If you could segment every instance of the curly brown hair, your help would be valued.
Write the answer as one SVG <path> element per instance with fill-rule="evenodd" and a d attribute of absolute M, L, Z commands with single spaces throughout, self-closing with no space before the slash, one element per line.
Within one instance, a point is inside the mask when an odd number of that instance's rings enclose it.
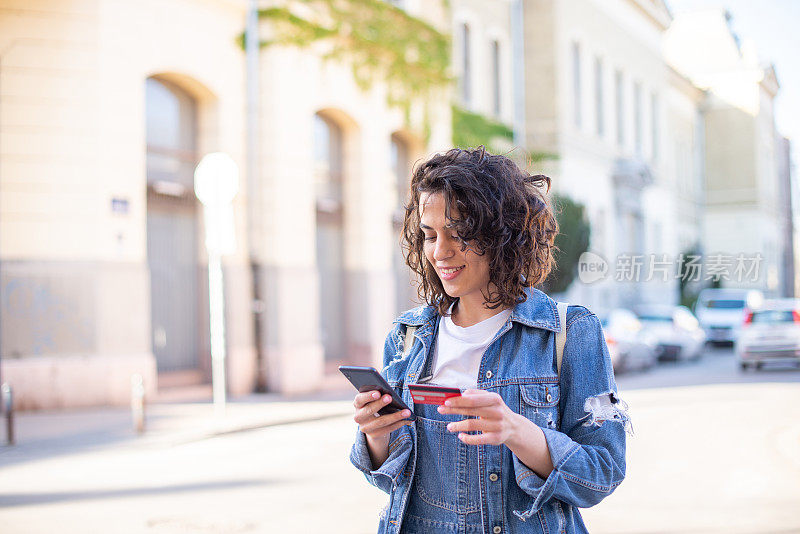
<path fill-rule="evenodd" d="M 544 175 L 528 175 L 507 157 L 487 153 L 484 147 L 466 150 L 456 148 L 434 156 L 417 166 L 412 175 L 410 201 L 406 207 L 401 241 L 408 265 L 421 279 L 417 294 L 423 301 L 436 306 L 440 314 L 445 314 L 456 298 L 447 294 L 435 270 L 430 265 L 423 250 L 424 234 L 420 227 L 419 201 L 422 193 L 438 193 L 444 196 L 446 208 L 445 216 L 456 232 L 464 250 L 468 245 L 480 255 L 489 254 L 490 290 L 484 297 L 488 308 L 510 307 L 526 299 L 525 289 L 539 284 L 544 281 L 554 266 L 553 243 L 559 227 L 546 195 L 550 188 L 550 178 Z"/>

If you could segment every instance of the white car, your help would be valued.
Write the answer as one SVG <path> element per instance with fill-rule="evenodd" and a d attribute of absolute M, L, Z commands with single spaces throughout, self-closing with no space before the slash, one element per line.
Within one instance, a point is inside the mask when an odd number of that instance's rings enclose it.
<path fill-rule="evenodd" d="M 765 302 L 759 309 L 747 312 L 744 322 L 744 326 L 735 346 L 735 350 L 741 369 L 745 370 L 751 366 L 760 369 L 764 363 L 775 362 L 792 362 L 800 364 L 800 299 L 778 299 Z"/>
<path fill-rule="evenodd" d="M 642 305 L 635 308 L 636 314 L 644 329 L 651 334 L 657 341 L 656 352 L 659 361 L 695 360 L 701 357 L 705 346 L 706 336 L 698 321 L 688 308 L 682 306 L 660 305 Z"/>
<path fill-rule="evenodd" d="M 760 291 L 754 290 L 719 288 L 709 288 L 701 291 L 695 306 L 695 314 L 706 333 L 708 341 L 715 343 L 734 343 L 738 336 L 745 317 L 746 309 L 757 309 L 763 301 L 763 295 Z"/>
<path fill-rule="evenodd" d="M 644 331 L 641 323 L 630 310 L 622 308 L 615 308 L 606 313 L 600 314 L 601 323 L 615 373 L 633 370 L 645 370 L 653 366 L 656 362 L 655 347 L 655 339 Z"/>

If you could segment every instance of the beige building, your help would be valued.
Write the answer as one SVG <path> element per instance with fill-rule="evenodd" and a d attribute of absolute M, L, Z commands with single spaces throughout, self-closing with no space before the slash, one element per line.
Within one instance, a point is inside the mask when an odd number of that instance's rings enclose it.
<path fill-rule="evenodd" d="M 778 295 L 783 268 L 784 230 L 787 215 L 780 201 L 782 187 L 779 180 L 773 101 L 779 88 L 774 69 L 759 62 L 752 43 L 741 43 L 730 27 L 730 14 L 720 10 L 711 9 L 684 13 L 676 17 L 665 39 L 665 56 L 670 64 L 708 94 L 703 110 L 704 125 L 705 197 L 704 248 L 707 255 L 721 255 L 736 264 L 736 257 L 742 253 L 746 258 L 761 257 L 757 278 L 750 276 L 734 276 L 721 280 L 724 286 L 758 288 L 774 295 Z"/>
<path fill-rule="evenodd" d="M 409 283 L 397 266 L 396 215 L 413 161 L 450 145 L 450 89 L 436 89 L 426 103 L 413 99 L 409 113 L 387 102 L 387 85 L 379 79 L 367 87 L 356 82 L 348 58 L 323 60 L 324 47 L 266 46 L 257 62 L 258 156 L 255 175 L 247 175 L 247 66 L 239 38 L 245 28 L 248 3 L 243 0 L 154 0 L 131 3 L 117 0 L 0 0 L 0 325 L 2 380 L 12 384 L 20 408 L 45 408 L 129 402 L 131 375 L 142 374 L 149 394 L 167 386 L 210 381 L 206 260 L 202 211 L 192 192 L 193 170 L 202 155 L 219 150 L 230 154 L 240 167 L 240 192 L 234 201 L 236 252 L 224 258 L 228 385 L 231 395 L 250 393 L 260 382 L 269 390 L 289 393 L 315 390 L 338 381 L 337 363 L 377 365 L 389 326 Z M 407 1 L 403 7 L 448 29 L 442 5 Z M 261 37 L 275 35 L 271 20 L 261 19 Z"/>

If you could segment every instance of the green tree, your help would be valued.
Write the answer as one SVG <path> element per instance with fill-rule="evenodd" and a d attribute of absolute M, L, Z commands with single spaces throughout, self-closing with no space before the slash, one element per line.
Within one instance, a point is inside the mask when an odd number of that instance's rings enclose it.
<path fill-rule="evenodd" d="M 561 293 L 567 290 L 577 274 L 577 266 L 580 255 L 588 250 L 591 233 L 591 228 L 585 213 L 585 207 L 581 204 L 564 195 L 555 193 L 551 196 L 559 227 L 559 232 L 555 239 L 555 254 L 556 266 L 540 288 L 547 293 Z"/>
<path fill-rule="evenodd" d="M 701 257 L 701 251 L 699 245 L 695 244 L 680 255 L 678 264 L 679 294 L 679 300 L 680 304 L 693 310 L 700 291 L 706 287 L 721 287 L 719 280 L 713 280 L 710 285 L 706 284 L 699 280 L 699 276 L 690 265 L 690 261 Z"/>

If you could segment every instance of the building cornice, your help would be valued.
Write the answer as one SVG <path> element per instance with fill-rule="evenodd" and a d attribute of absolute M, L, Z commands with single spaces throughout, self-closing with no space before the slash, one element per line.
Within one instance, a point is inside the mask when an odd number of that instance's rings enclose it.
<path fill-rule="evenodd" d="M 629 3 L 642 13 L 662 31 L 666 31 L 672 22 L 673 18 L 666 4 L 663 0 L 628 0 Z"/>
<path fill-rule="evenodd" d="M 669 84 L 676 89 L 696 102 L 700 102 L 707 96 L 707 90 L 701 88 L 695 85 L 690 79 L 668 64 L 667 65 Z"/>
<path fill-rule="evenodd" d="M 777 95 L 780 85 L 775 70 L 774 65 L 771 64 L 763 69 L 763 76 L 759 83 L 773 98 Z"/>

